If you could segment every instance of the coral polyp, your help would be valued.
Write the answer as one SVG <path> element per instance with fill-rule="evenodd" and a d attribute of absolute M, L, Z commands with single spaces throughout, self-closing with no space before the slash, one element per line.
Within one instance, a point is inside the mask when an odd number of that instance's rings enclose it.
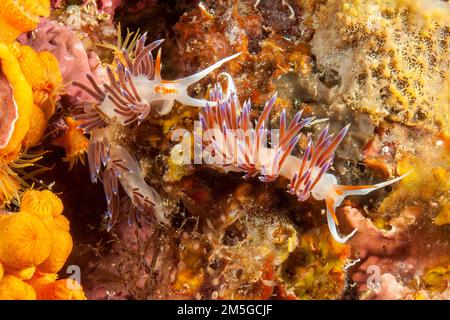
<path fill-rule="evenodd" d="M 59 94 L 55 94 L 51 99 L 49 95 L 43 94 L 45 88 L 58 87 L 60 83 L 58 80 L 60 75 L 58 66 L 53 57 L 47 52 L 37 53 L 30 48 L 15 43 L 10 45 L 0 43 L 0 60 L 1 64 L 0 77 L 0 84 L 2 88 L 2 101 L 0 109 L 1 120 L 0 133 L 0 184 L 1 188 L 0 195 L 0 207 L 17 201 L 21 192 L 29 185 L 26 181 L 33 180 L 33 176 L 23 171 L 25 167 L 35 166 L 37 161 L 42 159 L 40 151 L 27 154 L 26 150 L 39 144 L 46 128 L 47 122 L 54 113 L 56 102 L 59 98 Z M 41 71 L 33 74 L 33 68 Z M 42 167 L 34 173 L 41 172 Z"/>
<path fill-rule="evenodd" d="M 4 43 L 12 43 L 21 33 L 33 30 L 38 25 L 40 17 L 46 17 L 50 15 L 50 0 L 44 0 L 29 1 L 19 0 L 8 0 L 2 2 L 0 5 L 0 41 Z"/>
<path fill-rule="evenodd" d="M 63 135 L 54 139 L 52 142 L 52 144 L 59 146 L 65 149 L 66 156 L 64 160 L 69 163 L 69 171 L 80 161 L 82 165 L 85 164 L 85 155 L 88 144 L 88 140 L 81 129 L 78 128 L 79 123 L 71 117 L 66 117 L 65 120 L 67 127 Z"/>
<path fill-rule="evenodd" d="M 296 195 L 300 202 L 306 201 L 311 194 L 316 200 L 325 200 L 327 211 L 327 219 L 330 231 L 336 241 L 344 243 L 353 236 L 356 230 L 344 237 L 340 236 L 337 230 L 338 222 L 335 211 L 347 195 L 363 195 L 392 184 L 404 178 L 408 173 L 400 177 L 379 184 L 358 186 L 339 185 L 335 176 L 327 172 L 332 165 L 335 151 L 347 132 L 349 126 L 344 127 L 339 133 L 334 136 L 328 134 L 328 126 L 321 133 L 315 143 L 310 138 L 302 158 L 291 155 L 301 136 L 300 130 L 312 122 L 312 118 L 301 119 L 302 111 L 296 113 L 291 123 L 287 126 L 286 115 L 286 109 L 281 112 L 278 138 L 278 143 L 274 141 L 275 137 L 272 133 L 270 146 L 266 148 L 268 133 L 267 125 L 269 115 L 276 101 L 275 95 L 266 103 L 254 126 L 250 120 L 251 104 L 248 100 L 241 106 L 230 76 L 226 74 L 231 92 L 225 98 L 220 85 L 215 86 L 210 99 L 217 103 L 216 109 L 208 105 L 200 113 L 200 119 L 209 156 L 214 158 L 210 163 L 224 166 L 229 171 L 244 171 L 247 177 L 259 175 L 262 182 L 272 182 L 280 175 L 290 180 L 288 187 L 289 193 Z"/>

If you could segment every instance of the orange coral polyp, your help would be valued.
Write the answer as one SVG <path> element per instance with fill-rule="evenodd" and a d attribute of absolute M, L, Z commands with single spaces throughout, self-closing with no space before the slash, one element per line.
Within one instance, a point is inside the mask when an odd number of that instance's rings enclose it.
<path fill-rule="evenodd" d="M 48 190 L 39 191 L 35 190 L 28 190 L 23 194 L 21 202 L 21 210 L 22 212 L 26 211 L 36 215 L 44 219 L 48 217 L 55 217 L 61 215 L 63 210 L 63 206 L 62 202 L 55 194 Z"/>
<path fill-rule="evenodd" d="M 50 283 L 37 291 L 37 300 L 85 300 L 87 299 L 80 284 L 74 280 L 70 279 L 63 279 Z"/>
<path fill-rule="evenodd" d="M 33 116 L 32 122 L 31 120 L 29 130 L 23 139 L 22 144 L 25 149 L 32 147 L 38 144 L 41 140 L 47 126 L 47 122 L 45 118 L 45 115 L 41 109 L 37 105 L 33 104 L 31 108 Z"/>
<path fill-rule="evenodd" d="M 73 245 L 72 238 L 69 232 L 60 228 L 60 227 L 55 224 L 54 226 L 49 228 L 52 239 L 52 244 L 50 252 L 48 257 L 43 263 L 38 266 L 38 270 L 45 273 L 55 273 L 59 272 L 64 265 L 72 249 Z"/>
<path fill-rule="evenodd" d="M 0 42 L 7 43 L 13 42 L 21 33 L 30 31 L 36 28 L 39 22 L 39 16 L 48 17 L 50 14 L 50 0 L 5 0 L 0 3 Z"/>
<path fill-rule="evenodd" d="M 12 52 L 16 57 L 19 63 L 22 72 L 32 90 L 32 95 L 33 103 L 30 107 L 33 118 L 23 141 L 23 146 L 29 148 L 39 143 L 44 133 L 48 121 L 54 113 L 55 107 L 58 99 L 63 90 L 62 81 L 62 77 L 59 70 L 59 64 L 55 57 L 49 52 L 36 52 L 31 47 L 15 43 L 10 46 Z"/>
<path fill-rule="evenodd" d="M 75 164 L 79 161 L 84 165 L 85 157 L 85 153 L 89 142 L 82 130 L 78 128 L 79 122 L 74 120 L 72 117 L 66 117 L 65 120 L 68 126 L 68 129 L 63 136 L 62 136 L 52 141 L 53 144 L 64 148 L 66 155 L 63 161 L 69 162 L 69 170 L 71 170 Z"/>
<path fill-rule="evenodd" d="M 48 121 L 53 114 L 59 96 L 63 91 L 62 77 L 60 72 L 58 60 L 49 52 L 45 51 L 38 53 L 28 46 L 15 43 L 14 45 L 14 52 L 20 64 L 22 71 L 31 87 L 33 92 L 33 101 L 42 111 L 45 117 L 45 121 Z"/>
<path fill-rule="evenodd" d="M 29 284 L 33 287 L 38 294 L 39 296 L 39 292 L 45 288 L 45 286 L 56 281 L 58 279 L 58 275 L 54 274 L 42 273 L 38 271 L 36 271 L 32 278 L 26 281 Z"/>
<path fill-rule="evenodd" d="M 0 300 L 36 300 L 36 293 L 33 287 L 20 279 L 12 275 L 5 275 L 1 281 L 0 279 Z"/>
<path fill-rule="evenodd" d="M 22 280 L 27 280 L 31 279 L 36 271 L 36 267 L 34 266 L 22 269 L 19 269 L 11 268 L 7 266 L 5 266 L 5 273 L 9 275 L 12 275 Z"/>
<path fill-rule="evenodd" d="M 13 98 L 18 111 L 18 118 L 14 125 L 14 129 L 8 141 L 3 148 L 0 148 L 0 157 L 5 157 L 11 154 L 18 154 L 21 148 L 22 142 L 30 127 L 30 119 L 33 103 L 33 96 L 31 88 L 22 72 L 20 65 L 17 59 L 14 55 L 9 46 L 8 46 L 0 42 L 0 61 L 2 70 L 13 90 Z"/>
<path fill-rule="evenodd" d="M 12 200 L 18 198 L 18 194 L 22 181 L 9 166 L 18 159 L 23 147 L 28 148 L 35 146 L 40 142 L 47 126 L 47 122 L 54 112 L 55 106 L 61 90 L 62 79 L 56 59 L 50 52 L 37 53 L 30 47 L 16 43 L 9 45 L 0 42 L 0 83 L 2 90 L 0 109 L 0 116 L 2 123 L 0 127 L 0 205 L 8 204 Z"/>
<path fill-rule="evenodd" d="M 70 230 L 70 223 L 68 219 L 64 216 L 63 215 L 59 215 L 59 216 L 54 217 L 54 221 L 57 226 L 63 230 L 67 231 L 68 233 Z"/>
<path fill-rule="evenodd" d="M 20 212 L 11 214 L 0 212 L 0 281 L 4 272 L 8 277 L 5 282 L 0 282 L 0 299 L 36 299 L 36 292 L 39 299 L 64 300 L 86 300 L 82 287 L 76 282 L 70 279 L 56 281 L 58 277 L 57 274 L 65 264 L 73 246 L 72 238 L 69 232 L 70 228 L 69 220 L 62 215 L 63 207 L 62 201 L 52 192 L 48 190 L 41 191 L 29 190 L 22 195 Z"/>
<path fill-rule="evenodd" d="M 25 212 L 21 212 L 8 215 L 0 220 L 0 260 L 6 265 L 12 268 L 18 269 L 22 269 L 38 265 L 45 261 L 49 256 L 52 244 L 52 237 L 47 227 L 40 218 L 30 213 Z"/>
<path fill-rule="evenodd" d="M 54 115 L 55 109 L 57 103 L 61 95 L 65 93 L 64 88 L 62 77 L 59 68 L 58 62 L 52 54 L 48 52 L 41 52 L 39 55 L 42 63 L 47 71 L 48 79 L 37 89 L 33 93 L 34 102 L 40 107 L 43 112 L 45 116 L 47 121 Z M 45 60 L 42 58 L 45 57 Z"/>
<path fill-rule="evenodd" d="M 42 221 L 46 226 L 51 236 L 51 246 L 50 251 L 45 260 L 39 264 L 38 269 L 40 272 L 49 273 L 56 273 L 62 268 L 70 253 L 73 245 L 72 238 L 69 232 L 69 221 L 64 217 L 61 214 L 63 210 L 63 205 L 60 199 L 55 194 L 48 190 L 40 191 L 30 190 L 25 192 L 22 198 L 21 212 L 23 213 L 27 212 L 42 219 Z"/>

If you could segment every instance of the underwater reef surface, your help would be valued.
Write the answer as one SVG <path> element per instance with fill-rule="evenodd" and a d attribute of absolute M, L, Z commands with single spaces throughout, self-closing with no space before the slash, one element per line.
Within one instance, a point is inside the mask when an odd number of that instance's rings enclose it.
<path fill-rule="evenodd" d="M 0 299 L 450 299 L 450 2 L 438 0 L 257 0 L 226 0 L 53 1 L 39 0 L 20 6 L 14 1 L 3 1 L 0 11 Z"/>

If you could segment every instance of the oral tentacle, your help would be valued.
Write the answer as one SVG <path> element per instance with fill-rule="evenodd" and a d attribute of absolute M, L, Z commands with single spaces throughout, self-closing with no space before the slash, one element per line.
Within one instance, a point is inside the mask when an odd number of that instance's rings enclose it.
<path fill-rule="evenodd" d="M 345 197 L 353 195 L 365 195 L 369 193 L 400 181 L 406 177 L 411 173 L 414 171 L 412 170 L 411 170 L 401 176 L 395 178 L 387 181 L 372 185 L 355 186 L 347 185 L 338 185 L 334 188 L 342 192 L 342 196 Z"/>
<path fill-rule="evenodd" d="M 225 63 L 241 55 L 241 52 L 235 54 L 218 61 L 210 66 L 195 74 L 175 81 L 178 83 L 182 86 L 187 88 L 189 86 L 195 83 L 204 78 L 208 75 L 215 70 L 219 68 Z"/>
<path fill-rule="evenodd" d="M 161 47 L 158 51 L 156 60 L 155 65 L 154 75 L 153 80 L 159 82 L 157 81 L 162 81 L 161 70 L 161 65 L 162 67 L 161 60 L 161 56 L 162 52 Z"/>

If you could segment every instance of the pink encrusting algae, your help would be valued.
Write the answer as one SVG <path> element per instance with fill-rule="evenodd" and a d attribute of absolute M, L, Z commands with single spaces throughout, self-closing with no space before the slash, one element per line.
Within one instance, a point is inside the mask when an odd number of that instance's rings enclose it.
<path fill-rule="evenodd" d="M 328 134 L 328 125 L 321 133 L 315 143 L 310 139 L 302 158 L 295 157 L 291 154 L 301 136 L 301 131 L 306 125 L 311 124 L 312 118 L 301 119 L 302 111 L 297 113 L 289 125 L 287 125 L 285 109 L 281 112 L 278 138 L 271 134 L 270 147 L 266 147 L 269 133 L 267 126 L 269 115 L 276 101 L 276 94 L 266 103 L 260 116 L 254 125 L 250 119 L 251 105 L 250 101 L 246 101 L 242 107 L 239 101 L 230 75 L 223 73 L 228 79 L 228 87 L 225 98 L 221 86 L 217 84 L 211 94 L 210 100 L 214 101 L 217 107 L 207 106 L 201 110 L 200 117 L 203 133 L 203 142 L 206 146 L 207 157 L 214 158 L 209 160 L 210 164 L 222 166 L 229 171 L 245 172 L 247 177 L 260 175 L 260 180 L 264 182 L 274 181 L 279 175 L 291 180 L 287 187 L 288 192 L 297 196 L 300 202 L 306 201 L 311 195 L 317 200 L 325 200 L 327 211 L 327 219 L 330 231 L 337 242 L 344 243 L 355 234 L 357 230 L 353 230 L 349 235 L 342 237 L 337 230 L 338 222 L 335 211 L 347 195 L 363 195 L 392 184 L 404 178 L 409 172 L 404 175 L 388 181 L 372 185 L 353 186 L 349 185 L 339 185 L 336 177 L 332 174 L 327 172 L 332 165 L 335 151 L 347 133 L 349 125 L 345 127 L 336 135 Z"/>

